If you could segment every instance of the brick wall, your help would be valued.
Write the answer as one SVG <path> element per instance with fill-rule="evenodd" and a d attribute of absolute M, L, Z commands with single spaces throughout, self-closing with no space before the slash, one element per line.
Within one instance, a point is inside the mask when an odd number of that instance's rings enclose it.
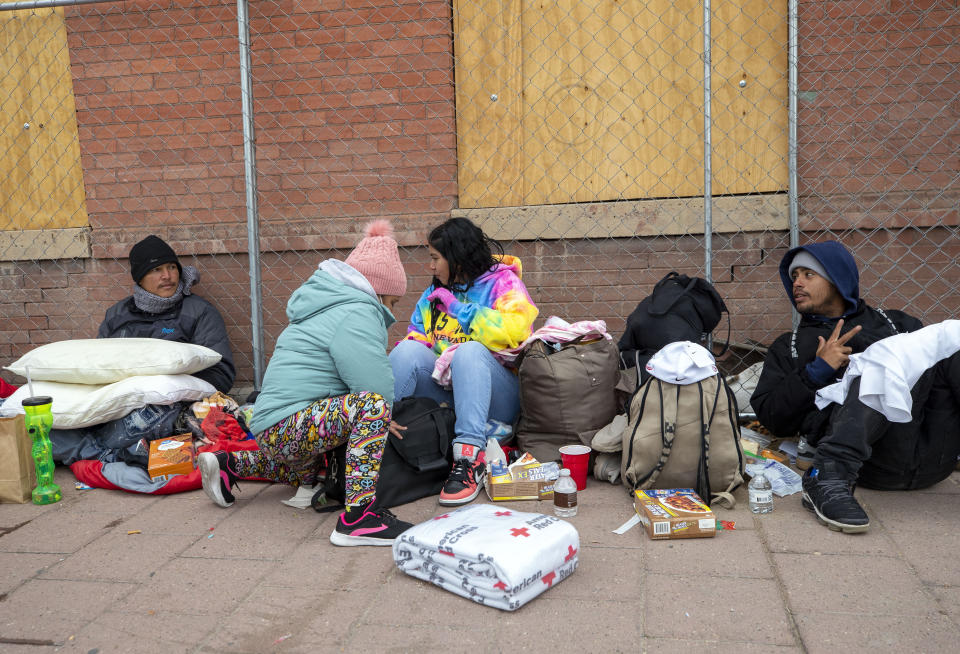
<path fill-rule="evenodd" d="M 273 238 L 267 249 L 318 247 L 316 243 L 296 240 L 318 236 L 327 238 L 326 247 L 343 246 L 329 235 L 356 230 L 347 226 L 353 219 L 381 215 L 402 216 L 414 224 L 427 225 L 446 215 L 457 200 L 450 5 L 443 2 L 373 2 L 267 2 L 250 4 L 251 53 L 261 229 Z M 131 2 L 114 10 L 99 6 L 69 8 L 67 23 L 89 213 L 97 255 L 119 257 L 142 234 L 178 228 L 191 253 L 221 252 L 225 229 L 210 238 L 208 225 L 230 225 L 240 235 L 246 220 L 243 160 L 243 131 L 235 4 L 206 2 L 183 7 L 171 2 Z M 193 238 L 182 231 L 195 226 Z"/>
<path fill-rule="evenodd" d="M 799 175 L 803 229 L 839 231 L 856 227 L 894 229 L 960 224 L 960 193 L 957 131 L 960 118 L 960 76 L 956 75 L 960 58 L 960 10 L 954 0 L 888 0 L 884 2 L 851 1 L 799 2 Z"/>
<path fill-rule="evenodd" d="M 108 305 L 129 293 L 130 282 L 125 258 L 131 244 L 150 232 L 160 234 L 205 275 L 197 291 L 218 305 L 228 325 L 242 381 L 252 378 L 247 238 L 235 4 L 206 0 L 186 6 L 171 0 L 133 0 L 120 4 L 65 8 L 93 253 L 90 259 L 0 264 L 0 360 L 8 360 L 44 341 L 93 335 Z M 432 0 L 277 0 L 250 4 L 266 353 L 285 323 L 284 307 L 290 294 L 325 256 L 344 256 L 371 217 L 387 216 L 394 221 L 411 280 L 391 336 L 399 339 L 419 291 L 428 283 L 424 242 L 427 231 L 458 205 L 451 4 Z M 956 316 L 960 295 L 949 281 L 958 278 L 958 121 L 960 117 L 960 10 L 953 0 L 857 2 L 800 2 L 800 187 L 802 240 L 840 237 L 854 250 L 862 269 L 864 295 L 874 303 L 893 308 L 911 307 L 928 321 Z M 603 318 L 617 336 L 634 305 L 671 269 L 703 274 L 703 237 L 693 236 L 505 243 L 523 262 L 526 282 L 544 317 Z M 789 238 L 782 232 L 715 234 L 713 277 L 733 312 L 733 341 L 766 343 L 790 325 L 788 306 L 775 270 Z"/>

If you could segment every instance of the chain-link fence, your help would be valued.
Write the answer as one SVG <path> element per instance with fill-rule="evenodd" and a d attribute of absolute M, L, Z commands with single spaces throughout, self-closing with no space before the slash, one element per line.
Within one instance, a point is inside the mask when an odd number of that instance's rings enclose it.
<path fill-rule="evenodd" d="M 94 335 L 106 309 L 132 291 L 126 256 L 131 245 L 151 232 L 163 237 L 203 275 L 196 291 L 217 305 L 226 320 L 239 369 L 238 386 L 253 385 L 284 324 L 286 299 L 323 258 L 344 256 L 372 217 L 392 218 L 411 280 L 393 336 L 400 337 L 417 295 L 429 282 L 423 245 L 428 229 L 452 215 L 467 215 L 521 259 L 526 283 L 543 317 L 603 318 L 616 336 L 639 299 L 670 269 L 709 277 L 716 283 L 732 314 L 730 371 L 745 365 L 791 323 L 790 307 L 777 273 L 779 259 L 792 242 L 838 238 L 849 246 L 861 265 L 862 293 L 873 305 L 905 309 L 929 322 L 955 316 L 960 186 L 960 10 L 954 1 L 831 2 L 568 0 L 547 3 L 500 0 L 281 0 L 252 2 L 129 0 L 122 2 L 27 2 L 0 4 L 0 361 L 7 361 L 40 343 Z"/>

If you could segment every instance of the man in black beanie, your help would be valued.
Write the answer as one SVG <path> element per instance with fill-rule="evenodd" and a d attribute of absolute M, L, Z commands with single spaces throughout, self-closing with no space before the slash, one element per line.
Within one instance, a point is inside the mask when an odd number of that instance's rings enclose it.
<path fill-rule="evenodd" d="M 129 338 L 133 337 L 154 338 L 202 345 L 220 353 L 222 358 L 219 363 L 193 375 L 210 383 L 218 390 L 225 393 L 229 391 L 235 378 L 235 368 L 224 322 L 216 308 L 207 301 L 191 292 L 191 288 L 199 279 L 199 274 L 193 266 L 182 267 L 173 249 L 159 237 L 151 235 L 132 246 L 129 256 L 132 278 L 136 285 L 133 294 L 109 308 L 98 332 L 98 338 Z"/>
<path fill-rule="evenodd" d="M 133 294 L 109 308 L 98 330 L 98 338 L 153 338 L 202 345 L 220 353 L 222 358 L 218 363 L 192 375 L 208 382 L 218 390 L 226 393 L 231 389 L 235 376 L 235 368 L 224 322 L 216 307 L 190 291 L 200 277 L 195 267 L 181 265 L 173 249 L 159 237 L 152 235 L 135 244 L 130 251 L 129 259 L 134 286 Z M 192 429 L 178 421 L 181 415 L 181 405 L 170 406 L 148 405 L 136 410 L 122 418 L 88 428 L 66 430 L 54 429 L 49 433 L 54 461 L 68 465 L 80 459 L 98 459 L 106 463 L 117 461 L 146 465 L 145 456 L 138 451 L 131 451 L 140 439 L 153 440 Z"/>
<path fill-rule="evenodd" d="M 172 248 L 160 238 L 154 235 L 150 235 L 133 246 L 129 254 L 131 273 L 134 283 L 142 287 L 146 290 L 162 297 L 170 297 L 175 293 L 182 270 L 177 257 Z"/>

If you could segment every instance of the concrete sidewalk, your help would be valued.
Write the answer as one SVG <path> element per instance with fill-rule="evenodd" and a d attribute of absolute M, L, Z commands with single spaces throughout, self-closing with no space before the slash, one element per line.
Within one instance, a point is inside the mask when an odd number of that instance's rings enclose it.
<path fill-rule="evenodd" d="M 71 471 L 58 467 L 56 475 L 65 499 L 53 506 L 0 505 L 0 651 L 13 653 L 72 652 L 409 652 L 512 651 L 563 652 L 956 652 L 960 646 L 960 571 L 957 552 L 960 529 L 960 473 L 927 491 L 888 493 L 857 490 L 874 523 L 868 534 L 842 535 L 820 526 L 800 505 L 799 495 L 776 499 L 775 513 L 755 517 L 746 509 L 745 489 L 737 490 L 738 508 L 717 513 L 737 526 L 710 539 L 652 542 L 638 526 L 620 537 L 611 532 L 633 514 L 625 489 L 590 479 L 577 517 L 570 519 L 581 535 L 580 567 L 574 575 L 513 614 L 484 607 L 396 571 L 389 548 L 336 548 L 327 541 L 336 516 L 280 505 L 293 492 L 287 487 L 243 482 L 235 507 L 219 509 L 200 491 L 165 497 L 138 496 L 117 491 L 75 489 Z M 419 522 L 442 512 L 433 497 L 394 510 L 404 520 Z M 547 503 L 519 502 L 508 504 L 517 510 L 551 512 Z"/>

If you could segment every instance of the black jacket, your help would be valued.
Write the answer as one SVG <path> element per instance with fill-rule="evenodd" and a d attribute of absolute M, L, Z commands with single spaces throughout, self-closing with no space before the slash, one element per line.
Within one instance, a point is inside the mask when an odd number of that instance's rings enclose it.
<path fill-rule="evenodd" d="M 216 308 L 201 297 L 192 294 L 186 296 L 172 310 L 159 314 L 146 313 L 137 308 L 131 296 L 113 305 L 108 311 L 98 330 L 98 338 L 156 338 L 205 346 L 221 354 L 222 360 L 213 366 L 192 375 L 211 383 L 218 391 L 229 392 L 235 379 L 235 368 L 224 322 Z"/>
<path fill-rule="evenodd" d="M 758 384 L 751 398 L 751 403 L 760 422 L 778 437 L 785 438 L 804 434 L 813 444 L 823 435 L 835 404 L 830 405 L 821 411 L 814 404 L 816 390 L 834 381 L 818 386 L 806 375 L 805 366 L 815 359 L 818 346 L 818 335 L 828 339 L 838 319 L 828 319 L 817 316 L 803 315 L 796 333 L 796 358 L 791 352 L 792 332 L 785 333 L 776 339 L 769 349 Z M 855 354 L 861 352 L 872 343 L 897 333 L 913 332 L 923 326 L 919 320 L 901 311 L 891 310 L 884 311 L 889 320 L 860 299 L 857 309 L 844 317 L 843 333 L 860 324 L 863 330 L 847 342 Z M 836 372 L 836 379 L 842 377 L 845 368 Z M 891 320 L 896 327 L 896 332 L 891 325 Z"/>

